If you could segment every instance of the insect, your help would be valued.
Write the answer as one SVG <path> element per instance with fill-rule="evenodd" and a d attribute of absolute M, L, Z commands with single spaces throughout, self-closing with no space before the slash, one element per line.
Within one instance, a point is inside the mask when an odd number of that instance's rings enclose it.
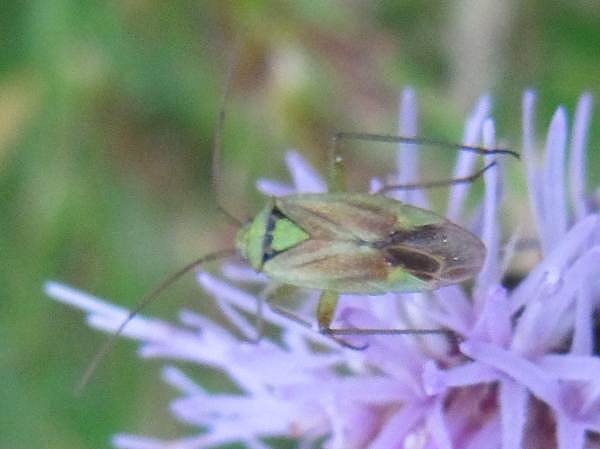
<path fill-rule="evenodd" d="M 390 190 L 434 187 L 473 181 L 494 165 L 495 161 L 468 177 L 406 185 L 387 185 L 375 194 L 347 192 L 345 188 L 343 162 L 338 142 L 348 139 L 379 142 L 425 144 L 473 152 L 484 155 L 505 154 L 519 158 L 517 153 L 506 149 L 459 145 L 424 138 L 355 133 L 336 133 L 329 151 L 330 166 L 329 179 L 330 193 L 298 194 L 268 199 L 266 204 L 254 218 L 241 225 L 236 238 L 235 248 L 209 254 L 194 261 L 169 277 L 140 301 L 97 353 L 82 377 L 77 390 L 81 391 L 128 322 L 144 307 L 159 296 L 161 292 L 186 273 L 206 263 L 238 254 L 248 262 L 252 268 L 277 282 L 321 290 L 317 311 L 318 330 L 350 348 L 339 336 L 351 334 L 389 334 L 442 332 L 438 330 L 366 329 L 332 329 L 331 325 L 340 293 L 382 294 L 388 292 L 419 292 L 461 282 L 474 276 L 482 266 L 486 250 L 480 239 L 467 230 L 430 211 L 402 203 L 383 195 Z M 213 185 L 219 205 L 219 189 L 220 135 L 224 119 L 224 105 L 219 115 L 213 151 Z M 259 305 L 257 328 L 262 325 Z"/>
<path fill-rule="evenodd" d="M 388 185 L 375 194 L 344 192 L 342 166 L 343 159 L 337 150 L 336 141 L 343 137 L 389 142 L 424 142 L 447 146 L 455 145 L 419 138 L 410 138 L 359 133 L 338 133 L 334 140 L 330 181 L 333 193 L 298 194 L 270 199 L 256 217 L 242 226 L 237 235 L 236 250 L 257 271 L 280 283 L 322 290 L 317 309 L 317 321 L 320 332 L 331 335 L 346 334 L 419 333 L 419 330 L 371 329 L 332 329 L 331 325 L 340 293 L 357 293 L 375 295 L 391 292 L 417 292 L 435 289 L 469 279 L 480 271 L 485 257 L 486 249 L 480 239 L 469 231 L 430 211 L 403 203 L 383 195 L 387 191 L 399 189 L 440 186 L 450 184 L 471 182 L 495 165 L 495 161 L 468 177 L 408 185 Z M 456 145 L 457 148 L 484 154 L 517 154 L 507 149 L 490 149 Z"/>

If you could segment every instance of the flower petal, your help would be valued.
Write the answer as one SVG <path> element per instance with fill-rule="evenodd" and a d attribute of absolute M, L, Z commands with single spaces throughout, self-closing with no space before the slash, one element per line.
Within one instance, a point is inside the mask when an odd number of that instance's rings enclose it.
<path fill-rule="evenodd" d="M 484 121 L 491 111 L 491 101 L 490 97 L 486 95 L 481 97 L 466 122 L 463 138 L 464 145 L 477 145 Z M 454 222 L 460 222 L 460 218 L 462 214 L 466 196 L 470 186 L 463 184 L 453 184 L 450 189 L 447 217 Z M 475 162 L 477 156 L 473 153 L 465 151 L 460 151 L 456 163 L 453 178 L 458 178 L 466 176 L 472 173 Z"/>
<path fill-rule="evenodd" d="M 528 388 L 536 397 L 545 402 L 555 409 L 559 409 L 558 402 L 558 384 L 552 379 L 550 374 L 540 368 L 528 360 L 519 356 L 515 353 L 490 344 L 471 340 L 464 342 L 460 345 L 461 352 L 474 359 L 497 369 Z"/>
<path fill-rule="evenodd" d="M 575 113 L 570 150 L 570 165 L 569 169 L 571 201 L 572 201 L 576 220 L 581 220 L 588 212 L 588 208 L 585 196 L 585 150 L 589 125 L 591 120 L 592 100 L 591 94 L 585 93 L 579 99 Z"/>
<path fill-rule="evenodd" d="M 288 169 L 292 176 L 294 185 L 296 189 L 296 193 L 322 193 L 327 191 L 327 186 L 326 184 L 310 164 L 298 153 L 294 151 L 288 151 L 285 158 Z"/>
<path fill-rule="evenodd" d="M 368 447 L 368 449 L 387 449 L 403 447 L 403 441 L 424 416 L 426 412 L 426 408 L 422 405 L 405 404 L 402 408 L 391 416 L 386 422 L 376 437 Z"/>
<path fill-rule="evenodd" d="M 563 274 L 578 256 L 589 247 L 592 239 L 600 224 L 600 215 L 589 215 L 572 227 L 565 237 L 559 241 L 553 251 L 545 255 L 543 259 L 514 290 L 511 296 L 511 307 L 513 314 L 526 304 L 533 302 L 541 293 L 556 291 L 559 286 Z"/>
<path fill-rule="evenodd" d="M 567 231 L 567 219 L 565 173 L 565 157 L 567 137 L 567 121 L 565 108 L 559 107 L 553 117 L 548 132 L 545 151 L 544 184 L 543 194 L 544 202 L 544 215 L 542 219 L 543 226 L 540 230 L 540 235 L 543 251 L 547 253 L 554 248 Z"/>
<path fill-rule="evenodd" d="M 394 182 L 400 184 L 409 184 L 419 182 L 419 156 L 421 149 L 417 144 L 399 143 L 396 156 L 397 176 Z M 413 89 L 408 88 L 403 90 L 400 101 L 400 111 L 398 125 L 398 135 L 406 137 L 412 137 L 417 136 L 418 132 L 417 120 L 418 108 Z M 397 190 L 389 192 L 389 196 L 404 202 L 423 208 L 428 208 L 428 201 L 426 196 L 422 190 Z"/>
<path fill-rule="evenodd" d="M 510 379 L 504 379 L 500 382 L 499 395 L 499 401 L 502 423 L 502 449 L 519 449 L 523 447 L 522 445 L 527 416 L 527 404 L 528 394 L 524 386 Z"/>
<path fill-rule="evenodd" d="M 441 449 L 453 449 L 451 439 L 445 420 L 443 409 L 444 399 L 443 395 L 436 399 L 428 417 L 427 424 L 436 448 Z"/>
<path fill-rule="evenodd" d="M 499 251 L 499 242 L 500 240 L 497 217 L 496 216 L 501 194 L 499 164 L 499 160 L 497 165 L 486 171 L 484 175 L 485 187 L 483 226 L 481 235 L 482 240 L 486 247 L 486 255 L 483 266 L 477 277 L 474 299 L 478 301 L 482 300 L 486 297 L 477 293 L 483 289 L 487 289 L 489 286 L 498 284 L 500 280 Z M 495 133 L 493 121 L 488 119 L 484 122 L 483 129 L 483 142 L 485 147 L 490 148 L 495 148 Z M 495 160 L 493 156 L 485 156 L 485 163 L 488 164 Z"/>
<path fill-rule="evenodd" d="M 556 424 L 557 431 L 558 449 L 583 449 L 584 445 L 586 429 L 581 424 L 575 423 L 563 416 L 559 415 L 557 418 L 557 426 Z"/>

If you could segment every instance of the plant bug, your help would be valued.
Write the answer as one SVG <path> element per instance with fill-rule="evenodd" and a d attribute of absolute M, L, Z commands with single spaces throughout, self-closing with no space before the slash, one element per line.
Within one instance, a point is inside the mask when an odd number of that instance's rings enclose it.
<path fill-rule="evenodd" d="M 255 218 L 243 225 L 237 233 L 236 250 L 257 271 L 280 283 L 322 290 L 316 311 L 319 332 L 331 335 L 372 334 L 439 333 L 443 330 L 405 329 L 332 329 L 331 325 L 340 293 L 354 293 L 378 295 L 390 292 L 417 292 L 431 290 L 470 279 L 481 269 L 485 256 L 485 247 L 479 238 L 467 230 L 432 212 L 387 197 L 382 194 L 390 190 L 441 186 L 451 184 L 471 182 L 495 165 L 495 161 L 469 177 L 401 185 L 387 185 L 374 194 L 346 192 L 343 184 L 342 159 L 337 143 L 340 139 L 355 139 L 385 142 L 425 143 L 462 149 L 482 154 L 517 154 L 509 150 L 456 145 L 427 139 L 359 133 L 338 133 L 334 138 L 330 156 L 332 169 L 329 178 L 333 193 L 299 194 L 271 198 Z"/>
<path fill-rule="evenodd" d="M 420 292 L 458 283 L 473 277 L 481 269 L 485 256 L 485 247 L 479 238 L 469 231 L 430 211 L 406 204 L 383 195 L 390 190 L 426 188 L 471 182 L 495 165 L 495 161 L 468 177 L 400 185 L 386 185 L 374 194 L 348 192 L 345 187 L 342 155 L 338 143 L 344 139 L 389 143 L 423 144 L 472 152 L 483 155 L 509 155 L 519 158 L 518 154 L 507 149 L 460 145 L 426 138 L 357 133 L 335 133 L 329 152 L 329 193 L 298 194 L 270 198 L 254 218 L 242 224 L 222 207 L 219 200 L 219 171 L 224 110 L 227 94 L 228 81 L 218 117 L 213 152 L 213 186 L 220 209 L 239 226 L 234 249 L 219 251 L 204 256 L 190 263 L 169 277 L 136 305 L 91 361 L 77 388 L 80 392 L 128 322 L 168 287 L 186 273 L 206 263 L 239 254 L 255 270 L 264 274 L 277 283 L 321 290 L 317 310 L 318 330 L 345 346 L 358 349 L 338 337 L 344 335 L 446 333 L 439 329 L 335 329 L 331 327 L 340 293 L 383 294 L 389 292 Z M 269 303 L 274 310 L 301 321 L 292 314 Z M 257 316 L 257 329 L 262 333 L 261 304 Z"/>

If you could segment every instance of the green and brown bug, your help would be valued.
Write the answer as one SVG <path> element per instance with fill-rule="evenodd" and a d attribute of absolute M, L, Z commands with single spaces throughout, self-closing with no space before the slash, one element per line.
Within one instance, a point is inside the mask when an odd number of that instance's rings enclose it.
<path fill-rule="evenodd" d="M 485 256 L 485 247 L 479 238 L 467 230 L 430 211 L 406 204 L 385 196 L 384 192 L 400 189 L 426 188 L 473 181 L 496 163 L 491 163 L 469 177 L 404 185 L 387 185 L 375 194 L 347 192 L 345 188 L 343 162 L 338 143 L 343 139 L 396 143 L 425 144 L 469 151 L 483 155 L 506 154 L 518 157 L 515 152 L 505 149 L 460 145 L 423 138 L 356 133 L 336 133 L 330 148 L 329 193 L 297 194 L 269 199 L 256 217 L 240 225 L 234 249 L 215 252 L 199 258 L 172 275 L 140 301 L 92 360 L 77 389 L 83 388 L 120 333 L 131 319 L 166 288 L 186 273 L 206 263 L 238 254 L 248 262 L 252 268 L 279 283 L 321 290 L 317 311 L 318 331 L 329 335 L 341 344 L 353 347 L 340 339 L 339 335 L 440 333 L 444 330 L 402 329 L 332 329 L 331 325 L 340 293 L 359 293 L 375 295 L 391 292 L 420 292 L 458 283 L 473 277 L 481 269 Z M 220 134 L 224 119 L 223 108 L 219 115 L 213 153 L 213 183 L 219 205 Z M 262 307 L 258 304 L 257 329 L 262 333 Z M 275 306 L 274 310 L 295 317 Z M 219 206 L 233 221 L 238 220 Z"/>
<path fill-rule="evenodd" d="M 335 308 L 331 293 L 358 293 L 374 295 L 390 292 L 416 292 L 434 289 L 469 279 L 481 269 L 485 255 L 485 248 L 482 242 L 472 233 L 429 211 L 401 203 L 385 196 L 354 193 L 332 193 L 328 194 L 303 194 L 271 199 L 254 220 L 244 226 L 239 232 L 236 248 L 254 269 L 281 283 L 329 291 L 327 303 L 320 302 L 318 319 L 320 331 L 330 332 L 329 324 Z"/>
<path fill-rule="evenodd" d="M 420 292 L 434 289 L 468 280 L 478 273 L 483 265 L 486 249 L 480 239 L 469 231 L 430 211 L 406 204 L 383 195 L 385 191 L 421 187 L 433 187 L 464 182 L 471 182 L 493 166 L 495 161 L 468 177 L 409 185 L 388 185 L 375 194 L 345 192 L 343 188 L 342 157 L 338 152 L 336 143 L 341 138 L 355 138 L 388 142 L 416 142 L 448 146 L 484 154 L 517 154 L 509 150 L 456 145 L 425 139 L 355 133 L 338 133 L 332 145 L 330 183 L 333 193 L 299 194 L 271 198 L 255 218 L 242 226 L 237 235 L 236 250 L 257 271 L 280 283 L 322 290 L 317 310 L 317 319 L 320 332 L 332 335 L 341 334 L 378 334 L 440 332 L 435 330 L 355 329 L 332 329 L 331 325 L 340 293 L 357 293 L 375 295 L 391 292 Z"/>

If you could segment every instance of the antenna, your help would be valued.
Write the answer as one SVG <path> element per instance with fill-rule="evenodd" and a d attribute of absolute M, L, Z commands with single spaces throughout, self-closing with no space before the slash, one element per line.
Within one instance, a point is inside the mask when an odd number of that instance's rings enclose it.
<path fill-rule="evenodd" d="M 222 137 L 225 119 L 225 109 L 230 93 L 234 66 L 240 43 L 236 42 L 229 56 L 226 72 L 221 100 L 215 126 L 211 170 L 211 182 L 218 210 L 224 214 L 230 221 L 234 222 L 239 226 L 243 225 L 243 220 L 238 219 L 235 215 L 228 211 L 221 200 L 221 188 L 222 184 L 221 171 Z"/>
<path fill-rule="evenodd" d="M 80 395 L 92 377 L 101 362 L 111 350 L 127 324 L 143 309 L 159 297 L 161 293 L 175 282 L 180 279 L 183 275 L 205 263 L 232 256 L 237 252 L 234 250 L 223 250 L 206 255 L 191 262 L 179 270 L 168 277 L 139 301 L 119 326 L 116 331 L 107 338 L 103 346 L 98 350 L 93 358 L 88 365 L 75 389 L 76 395 Z"/>
<path fill-rule="evenodd" d="M 76 395 L 80 395 L 93 376 L 100 363 L 111 350 L 127 324 L 143 309 L 158 298 L 161 293 L 185 274 L 205 263 L 229 257 L 235 255 L 236 251 L 232 249 L 228 249 L 208 254 L 191 262 L 168 277 L 139 301 L 113 334 L 108 337 L 104 344 L 97 352 L 88 365 L 75 389 Z M 229 96 L 235 58 L 240 42 L 236 42 L 229 58 L 227 68 L 222 97 L 219 107 L 215 128 L 211 169 L 212 179 L 212 188 L 214 192 L 218 210 L 238 226 L 242 226 L 242 222 L 226 209 L 221 202 L 221 161 L 222 133 L 225 117 L 225 106 Z"/>

